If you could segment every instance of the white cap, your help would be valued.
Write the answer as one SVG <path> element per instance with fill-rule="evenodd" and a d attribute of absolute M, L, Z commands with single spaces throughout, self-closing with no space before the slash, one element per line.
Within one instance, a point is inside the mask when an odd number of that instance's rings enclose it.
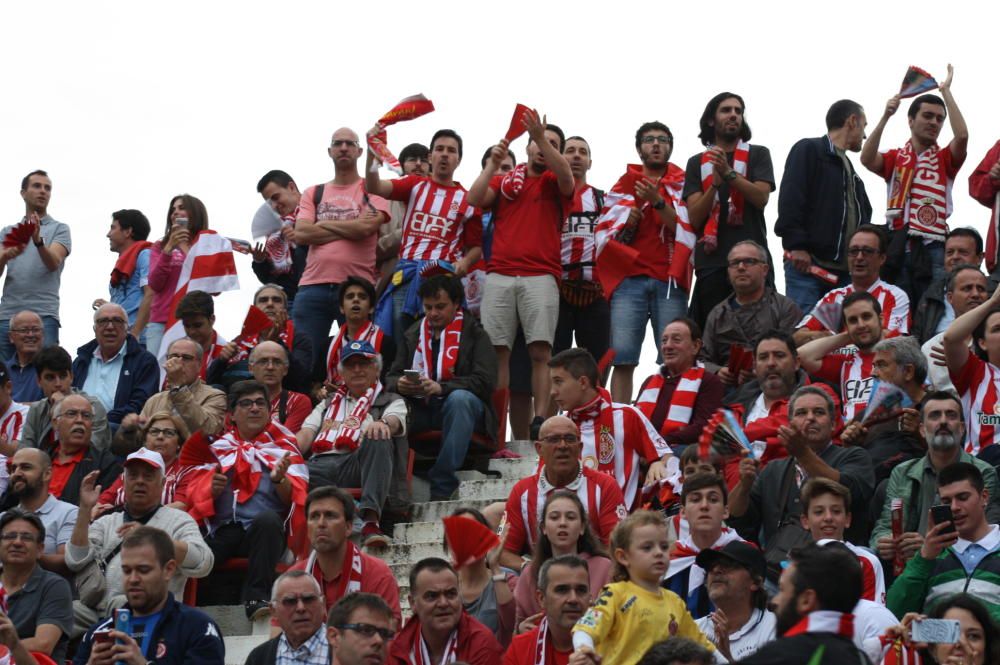
<path fill-rule="evenodd" d="M 165 465 L 161 454 L 144 447 L 127 456 L 125 466 L 134 461 L 138 461 L 158 468 L 161 472 L 165 473 Z"/>

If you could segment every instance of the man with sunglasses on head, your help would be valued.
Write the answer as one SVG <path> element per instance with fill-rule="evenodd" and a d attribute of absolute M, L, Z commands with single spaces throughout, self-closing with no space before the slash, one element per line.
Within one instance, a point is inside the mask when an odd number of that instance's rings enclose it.
<path fill-rule="evenodd" d="M 844 329 L 838 314 L 844 299 L 849 294 L 860 291 L 869 293 L 879 302 L 882 329 L 902 334 L 908 334 L 910 321 L 910 301 L 905 292 L 896 286 L 883 281 L 880 277 L 880 271 L 886 260 L 888 237 L 883 228 L 868 224 L 863 224 L 857 228 L 848 240 L 846 253 L 850 283 L 825 294 L 802 320 L 794 334 L 795 341 L 800 346 L 812 340 L 833 335 Z M 830 321 L 830 311 L 834 312 L 833 316 L 837 321 Z M 832 324 L 840 329 L 832 330 L 828 327 Z"/>
<path fill-rule="evenodd" d="M 292 570 L 284 573 L 275 581 L 272 592 L 271 606 L 281 632 L 278 636 L 256 647 L 246 659 L 245 665 L 263 665 L 273 663 L 288 665 L 299 663 L 306 665 L 321 663 L 330 663 L 331 653 L 325 624 L 327 613 L 322 592 L 316 580 L 303 570 Z"/>

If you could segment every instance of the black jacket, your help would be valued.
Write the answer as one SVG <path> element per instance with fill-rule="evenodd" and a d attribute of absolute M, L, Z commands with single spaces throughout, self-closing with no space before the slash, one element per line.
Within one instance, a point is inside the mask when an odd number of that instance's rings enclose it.
<path fill-rule="evenodd" d="M 935 331 L 946 311 L 945 294 L 947 279 L 941 279 L 933 282 L 923 294 L 913 313 L 911 335 L 918 340 L 921 346 L 935 335 Z"/>
<path fill-rule="evenodd" d="M 108 424 L 115 431 L 125 415 L 140 412 L 145 403 L 151 396 L 159 391 L 160 369 L 156 357 L 150 353 L 131 335 L 127 335 L 124 359 L 116 390 L 113 408 L 108 410 Z M 77 349 L 77 356 L 72 363 L 73 387 L 83 390 L 98 342 L 95 338 Z"/>
<path fill-rule="evenodd" d="M 848 204 L 855 207 L 858 225 L 870 223 L 872 208 L 861 179 L 853 168 L 845 172 L 843 164 L 828 136 L 800 140 L 792 148 L 787 157 L 779 191 L 778 218 L 775 224 L 775 233 L 782 238 L 782 245 L 785 250 L 805 250 L 815 257 L 828 261 L 842 261 L 846 256 L 846 212 Z M 855 201 L 847 201 L 847 178 L 854 180 Z"/>
<path fill-rule="evenodd" d="M 281 635 L 261 644 L 251 651 L 246 660 L 244 665 L 270 665 L 276 662 L 278 645 Z M 330 652 L 330 661 L 332 664 L 333 654 L 333 650 L 331 647 Z"/>
<path fill-rule="evenodd" d="M 275 273 L 273 262 L 269 258 L 263 262 L 252 261 L 251 267 L 261 284 L 273 283 L 281 287 L 287 296 L 289 309 L 291 311 L 300 279 L 305 267 L 309 246 L 305 245 L 298 245 L 291 251 L 292 265 L 291 271 L 284 273 Z"/>
<path fill-rule="evenodd" d="M 71 473 L 61 494 L 58 498 L 62 501 L 75 505 L 79 505 L 79 496 L 81 484 L 86 475 L 95 470 L 100 472 L 96 483 L 102 487 L 109 487 L 121 474 L 123 468 L 115 455 L 108 450 L 98 450 L 91 445 L 80 461 L 76 465 Z M 46 451 L 50 456 L 54 456 L 54 447 L 49 447 Z"/>
<path fill-rule="evenodd" d="M 754 654 L 737 662 L 747 665 L 871 665 L 869 658 L 849 639 L 833 633 L 804 633 L 793 637 L 781 638 L 766 644 Z M 821 648 L 823 653 L 816 657 Z"/>

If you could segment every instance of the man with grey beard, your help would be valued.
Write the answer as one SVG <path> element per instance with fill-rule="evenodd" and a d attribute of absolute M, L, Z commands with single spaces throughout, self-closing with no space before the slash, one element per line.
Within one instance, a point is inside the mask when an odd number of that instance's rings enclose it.
<path fill-rule="evenodd" d="M 987 518 L 990 524 L 1000 522 L 1000 500 L 998 496 L 998 477 L 994 468 L 986 462 L 965 452 L 966 432 L 963 408 L 959 399 L 953 392 L 936 391 L 926 394 L 921 410 L 920 435 L 926 440 L 928 452 L 925 456 L 902 463 L 894 468 L 888 482 L 881 514 L 873 530 L 870 543 L 881 559 L 892 562 L 898 550 L 907 561 L 921 548 L 927 530 L 928 512 L 932 506 L 941 502 L 937 492 L 937 475 L 940 470 L 956 462 L 972 463 L 981 471 L 988 494 Z M 903 522 L 902 534 L 894 538 L 892 534 L 891 504 L 894 497 L 902 500 Z"/>

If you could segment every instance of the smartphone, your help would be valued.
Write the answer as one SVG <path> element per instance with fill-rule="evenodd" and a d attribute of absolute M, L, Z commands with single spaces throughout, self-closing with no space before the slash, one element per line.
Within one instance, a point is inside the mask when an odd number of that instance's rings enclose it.
<path fill-rule="evenodd" d="M 415 383 L 420 383 L 420 373 L 418 370 L 410 369 L 405 369 L 404 372 L 404 376 L 408 382 Z"/>
<path fill-rule="evenodd" d="M 116 631 L 131 635 L 131 613 L 129 609 L 122 608 L 122 609 L 115 610 L 114 619 L 114 628 Z"/>
<path fill-rule="evenodd" d="M 181 217 L 175 219 L 174 222 L 177 225 L 184 228 L 187 228 L 189 222 L 187 218 Z"/>
<path fill-rule="evenodd" d="M 112 640 L 109 628 L 108 630 L 102 630 L 93 632 L 93 643 L 104 643 L 109 642 Z"/>
<path fill-rule="evenodd" d="M 939 505 L 931 506 L 931 516 L 935 525 L 946 522 L 950 523 L 948 527 L 944 529 L 942 533 L 953 533 L 956 529 L 953 520 L 953 515 L 949 505 L 941 504 Z"/>
<path fill-rule="evenodd" d="M 950 644 L 958 643 L 960 636 L 960 624 L 958 620 L 940 619 L 925 619 L 913 621 L 910 638 L 915 642 Z"/>

